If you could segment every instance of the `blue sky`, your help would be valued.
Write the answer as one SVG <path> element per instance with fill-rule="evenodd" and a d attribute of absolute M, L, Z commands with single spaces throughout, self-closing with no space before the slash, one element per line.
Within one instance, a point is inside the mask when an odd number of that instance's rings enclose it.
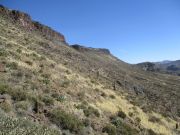
<path fill-rule="evenodd" d="M 66 39 L 69 44 L 78 44 L 91 47 L 103 48 L 107 48 L 116 56 L 122 60 L 131 63 L 136 63 L 146 61 L 152 61 L 173 60 L 180 59 L 180 0 L 0 0 L 0 3 L 12 9 L 17 9 L 30 14 L 33 19 L 38 21 L 51 27 L 65 35 Z"/>

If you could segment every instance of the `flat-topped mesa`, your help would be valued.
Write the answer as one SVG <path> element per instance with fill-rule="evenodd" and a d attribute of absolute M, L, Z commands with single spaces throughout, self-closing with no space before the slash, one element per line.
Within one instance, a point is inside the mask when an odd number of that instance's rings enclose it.
<path fill-rule="evenodd" d="M 9 19 L 14 23 L 17 23 L 18 24 L 26 30 L 31 31 L 35 31 L 39 32 L 46 38 L 50 40 L 57 41 L 66 42 L 64 36 L 62 34 L 55 31 L 49 27 L 41 24 L 38 22 L 33 21 L 29 15 L 25 13 L 15 10 L 10 10 L 5 7 L 1 5 L 0 6 L 0 15 L 1 15 Z"/>
<path fill-rule="evenodd" d="M 105 54 L 110 55 L 111 54 L 109 50 L 107 49 L 101 48 L 97 48 L 85 47 L 80 45 L 74 44 L 76 45 L 71 45 L 72 47 L 73 48 L 81 52 L 91 51 L 95 51 L 96 52 Z"/>

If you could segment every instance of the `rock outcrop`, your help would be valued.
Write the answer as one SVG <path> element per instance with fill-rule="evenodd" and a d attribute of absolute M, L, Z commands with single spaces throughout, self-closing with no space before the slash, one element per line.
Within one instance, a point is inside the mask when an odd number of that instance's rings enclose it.
<path fill-rule="evenodd" d="M 35 31 L 39 32 L 46 38 L 50 40 L 57 41 L 66 42 L 65 39 L 65 38 L 62 34 L 57 32 L 53 30 L 49 27 L 41 24 L 38 22 L 33 21 L 29 15 L 25 13 L 15 10 L 10 10 L 1 5 L 0 8 L 0 14 L 1 14 L 5 17 L 11 20 L 12 20 L 13 23 L 17 23 L 18 24 L 26 30 L 32 32 L 30 31 Z"/>

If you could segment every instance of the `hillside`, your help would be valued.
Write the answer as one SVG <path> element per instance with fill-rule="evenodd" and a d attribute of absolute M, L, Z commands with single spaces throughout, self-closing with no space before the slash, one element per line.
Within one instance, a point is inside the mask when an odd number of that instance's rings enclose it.
<path fill-rule="evenodd" d="M 157 62 L 151 63 L 153 62 L 146 62 L 137 64 L 137 66 L 146 71 L 150 71 L 162 73 L 176 75 L 180 76 L 180 60 L 176 60 L 178 61 L 169 61 Z"/>
<path fill-rule="evenodd" d="M 177 123 L 179 122 L 180 112 L 179 100 L 180 98 L 180 77 L 176 76 L 151 72 L 147 72 L 122 61 L 112 55 L 109 50 L 101 48 L 90 48 L 79 45 L 69 45 L 62 34 L 55 31 L 50 28 L 32 20 L 29 15 L 18 11 L 10 10 L 2 6 L 0 8 L 0 109 L 1 116 L 0 121 L 0 134 L 25 134 L 45 134 L 50 135 L 63 134 L 70 135 L 74 134 L 83 135 L 148 135 L 175 135 L 180 133 Z"/>

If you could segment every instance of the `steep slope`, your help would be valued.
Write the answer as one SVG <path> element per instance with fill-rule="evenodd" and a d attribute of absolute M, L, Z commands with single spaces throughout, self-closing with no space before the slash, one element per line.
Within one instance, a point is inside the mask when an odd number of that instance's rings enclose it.
<path fill-rule="evenodd" d="M 99 49 L 89 48 L 78 45 L 69 46 L 62 35 L 48 28 L 48 30 L 41 30 L 47 27 L 40 24 L 41 28 L 34 27 L 34 22 L 29 19 L 27 20 L 28 15 L 17 11 L 9 10 L 1 6 L 0 9 L 0 96 L 0 108 L 6 112 L 10 116 L 35 122 L 49 127 L 46 134 L 80 134 L 84 135 L 89 134 L 129 135 L 142 134 L 142 135 L 163 134 L 167 135 L 179 133 L 179 129 L 176 129 L 176 124 L 178 121 L 180 113 L 179 103 L 180 95 L 180 77 L 155 73 L 144 72 L 116 58 L 107 49 Z M 32 125 L 17 125 L 13 134 L 20 132 L 19 126 L 26 128 Z M 8 134 L 10 127 L 1 132 Z M 34 126 L 41 130 L 43 126 Z M 7 115 L 2 117 L 7 120 Z M 13 122 L 13 117 L 8 120 Z M 23 22 L 27 22 L 25 26 Z"/>

